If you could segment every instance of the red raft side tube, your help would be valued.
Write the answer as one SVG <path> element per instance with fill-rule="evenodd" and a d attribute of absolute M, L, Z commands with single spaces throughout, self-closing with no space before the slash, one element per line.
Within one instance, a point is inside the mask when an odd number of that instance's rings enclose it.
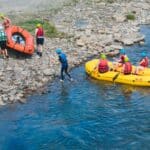
<path fill-rule="evenodd" d="M 34 39 L 33 37 L 29 32 L 22 28 L 18 26 L 11 26 L 5 30 L 7 35 L 7 47 L 8 47 L 17 51 L 27 54 L 32 55 L 34 51 Z M 22 36 L 25 42 L 25 44 L 18 43 L 13 40 L 13 35 L 18 35 Z"/>

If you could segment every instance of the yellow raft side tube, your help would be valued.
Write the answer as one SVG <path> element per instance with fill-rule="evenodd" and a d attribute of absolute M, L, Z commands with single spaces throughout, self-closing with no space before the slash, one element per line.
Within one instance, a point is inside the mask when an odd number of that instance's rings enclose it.
<path fill-rule="evenodd" d="M 97 66 L 98 66 L 99 60 L 97 59 L 93 59 L 95 60 L 88 61 L 85 65 L 85 69 L 87 73 L 88 74 L 93 78 L 97 79 L 98 80 L 102 80 L 114 82 L 119 83 L 128 84 L 136 86 L 150 86 L 150 76 L 133 75 L 132 74 L 130 75 L 125 75 L 119 72 L 109 71 L 105 73 L 99 73 L 97 69 L 93 69 Z"/>

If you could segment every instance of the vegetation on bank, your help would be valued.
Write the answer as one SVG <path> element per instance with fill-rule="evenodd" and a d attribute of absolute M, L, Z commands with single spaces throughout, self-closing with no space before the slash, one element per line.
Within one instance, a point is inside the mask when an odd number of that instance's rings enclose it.
<path fill-rule="evenodd" d="M 129 13 L 126 15 L 126 19 L 129 20 L 135 20 L 135 15 L 133 13 Z"/>
<path fill-rule="evenodd" d="M 38 23 L 42 24 L 45 32 L 45 36 L 52 38 L 56 38 L 57 37 L 61 38 L 62 37 L 66 37 L 66 34 L 62 32 L 59 32 L 53 23 L 49 22 L 48 20 L 36 19 L 28 19 L 30 20 L 26 20 L 22 22 L 18 22 L 17 25 L 22 27 L 23 28 L 27 30 L 31 33 L 34 34 L 36 26 Z"/>

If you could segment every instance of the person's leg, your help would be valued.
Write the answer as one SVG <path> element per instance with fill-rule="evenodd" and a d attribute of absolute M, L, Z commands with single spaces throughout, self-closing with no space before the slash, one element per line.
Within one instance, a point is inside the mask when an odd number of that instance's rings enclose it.
<path fill-rule="evenodd" d="M 39 47 L 40 51 L 40 56 L 42 56 L 43 50 L 44 38 L 40 38 L 39 45 L 40 43 L 40 49 Z"/>
<path fill-rule="evenodd" d="M 61 66 L 61 79 L 63 82 L 64 78 L 64 74 L 63 76 L 64 68 L 65 67 Z"/>
<path fill-rule="evenodd" d="M 2 41 L 1 50 L 2 48 L 2 53 L 4 58 L 9 58 L 8 53 L 6 47 L 6 41 Z"/>
<path fill-rule="evenodd" d="M 43 45 L 39 44 L 39 56 L 42 56 L 42 46 Z"/>
<path fill-rule="evenodd" d="M 6 58 L 10 58 L 9 57 L 6 47 L 4 51 Z"/>
<path fill-rule="evenodd" d="M 137 66 L 135 70 L 135 74 L 139 74 L 141 70 L 142 72 L 144 70 L 144 67 L 140 66 Z"/>
<path fill-rule="evenodd" d="M 6 58 L 5 54 L 5 50 L 4 49 L 0 50 L 2 51 L 3 58 L 5 59 Z"/>
<path fill-rule="evenodd" d="M 36 38 L 36 44 L 37 50 L 37 54 L 38 56 L 40 51 L 39 38 Z"/>
<path fill-rule="evenodd" d="M 65 67 L 65 72 L 68 76 L 71 80 L 71 76 L 68 72 L 68 66 Z"/>

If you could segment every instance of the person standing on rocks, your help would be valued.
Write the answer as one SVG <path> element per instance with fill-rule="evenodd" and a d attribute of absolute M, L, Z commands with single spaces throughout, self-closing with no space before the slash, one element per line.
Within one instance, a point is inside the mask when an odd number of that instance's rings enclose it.
<path fill-rule="evenodd" d="M 9 58 L 8 53 L 6 48 L 7 48 L 6 44 L 7 40 L 7 37 L 4 29 L 2 25 L 0 23 L 0 46 L 1 52 L 0 52 L 3 56 L 5 58 Z"/>
<path fill-rule="evenodd" d="M 44 30 L 41 24 L 37 24 L 36 26 L 35 33 L 36 40 L 37 50 L 37 54 L 41 57 L 42 56 L 44 41 Z"/>
<path fill-rule="evenodd" d="M 59 60 L 61 64 L 61 76 L 60 74 L 61 78 L 60 81 L 63 82 L 64 81 L 64 77 L 63 72 L 67 73 L 66 74 L 66 76 L 67 74 L 71 82 L 73 79 L 71 77 L 71 76 L 68 72 L 68 64 L 67 57 L 65 53 L 63 53 L 61 48 L 57 48 L 56 51 L 57 55 L 58 53 Z"/>

